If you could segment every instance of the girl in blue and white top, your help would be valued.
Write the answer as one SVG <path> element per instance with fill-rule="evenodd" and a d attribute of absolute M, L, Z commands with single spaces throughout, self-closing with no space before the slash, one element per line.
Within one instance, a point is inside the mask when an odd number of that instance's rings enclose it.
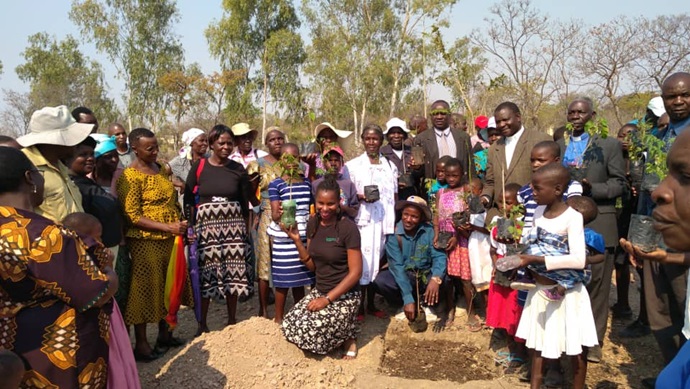
<path fill-rule="evenodd" d="M 312 201 L 311 183 L 304 178 L 298 166 L 293 166 L 289 159 L 299 162 L 299 150 L 296 144 L 287 143 L 282 146 L 282 156 L 280 162 L 283 168 L 281 176 L 270 183 L 268 189 L 271 206 L 272 222 L 267 231 L 272 240 L 271 261 L 272 278 L 276 296 L 275 307 L 275 321 L 282 324 L 287 293 L 291 287 L 295 304 L 305 296 L 304 286 L 314 284 L 314 274 L 299 260 L 299 253 L 294 242 L 283 230 L 280 225 L 283 212 L 282 201 L 293 200 L 297 203 L 295 220 L 304 245 L 306 242 L 306 228 Z M 295 158 L 285 158 L 289 155 Z"/>

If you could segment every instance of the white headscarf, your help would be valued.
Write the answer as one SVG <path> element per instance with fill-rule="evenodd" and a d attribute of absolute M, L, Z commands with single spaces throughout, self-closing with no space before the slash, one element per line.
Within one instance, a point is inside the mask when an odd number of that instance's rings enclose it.
<path fill-rule="evenodd" d="M 198 128 L 191 128 L 184 132 L 182 136 L 182 140 L 185 146 L 180 150 L 179 155 L 182 157 L 188 157 L 191 152 L 191 144 L 198 136 L 206 134 L 204 133 L 206 132 Z"/>

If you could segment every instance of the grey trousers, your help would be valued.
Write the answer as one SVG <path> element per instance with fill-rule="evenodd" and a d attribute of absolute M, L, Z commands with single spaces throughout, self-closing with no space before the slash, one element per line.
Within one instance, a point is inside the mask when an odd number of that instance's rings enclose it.
<path fill-rule="evenodd" d="M 611 279 L 614 266 L 615 255 L 613 247 L 607 247 L 604 261 L 600 263 L 591 265 L 592 278 L 590 282 L 587 286 L 587 290 L 589 295 L 597 333 L 600 345 L 603 345 L 604 340 L 606 333 L 609 310 L 609 296 L 611 285 Z"/>
<path fill-rule="evenodd" d="M 685 312 L 687 281 L 687 266 L 663 264 L 648 261 L 644 261 L 643 270 L 644 284 L 647 313 L 651 330 L 658 344 L 666 365 L 672 360 L 683 345 L 686 339 L 682 333 Z"/>

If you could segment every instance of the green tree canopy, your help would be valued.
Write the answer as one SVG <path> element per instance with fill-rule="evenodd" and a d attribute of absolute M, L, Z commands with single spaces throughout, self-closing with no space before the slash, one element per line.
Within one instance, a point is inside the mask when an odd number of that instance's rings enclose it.
<path fill-rule="evenodd" d="M 25 62 L 16 68 L 16 72 L 20 80 L 29 83 L 31 104 L 35 107 L 65 105 L 71 108 L 79 106 L 88 106 L 103 122 L 117 119 L 117 114 L 114 102 L 107 95 L 106 86 L 101 65 L 83 55 L 75 38 L 68 36 L 61 42 L 43 32 L 29 36 L 28 46 L 22 54 Z"/>

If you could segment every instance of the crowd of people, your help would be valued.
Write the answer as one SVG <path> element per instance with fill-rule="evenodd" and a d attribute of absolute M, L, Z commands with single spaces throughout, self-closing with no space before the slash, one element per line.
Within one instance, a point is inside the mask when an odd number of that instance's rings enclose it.
<path fill-rule="evenodd" d="M 346 161 L 349 132 L 324 121 L 314 129 L 314 144 L 305 148 L 289 142 L 279 127 L 269 127 L 264 140 L 265 151 L 254 147 L 258 132 L 245 123 L 185 131 L 179 155 L 167 162 L 160 159 L 157 135 L 145 127 L 128 131 L 116 122 L 99 134 L 97 117 L 88 108 L 47 107 L 33 113 L 27 136 L 0 138 L 0 250 L 0 369 L 18 386 L 139 388 L 136 363 L 156 360 L 169 350 L 187 342 L 173 335 L 168 297 L 169 263 L 180 236 L 187 242 L 189 267 L 198 278 L 185 277 L 179 299 L 182 305 L 197 305 L 198 336 L 211 330 L 207 322 L 210 300 L 225 300 L 228 326 L 236 323 L 237 302 L 249 300 L 258 284 L 258 315 L 270 318 L 268 306 L 275 303 L 274 318 L 287 340 L 302 349 L 319 355 L 341 350 L 343 359 L 357 358 L 357 336 L 367 316 L 407 321 L 412 331 L 425 331 L 430 322 L 437 331 L 456 324 L 471 332 L 491 329 L 496 363 L 536 388 L 570 382 L 575 388 L 584 388 L 588 362 L 600 363 L 610 313 L 614 320 L 633 318 L 628 293 L 632 265 L 643 280 L 640 314 L 619 336 L 638 337 L 653 333 L 666 365 L 656 387 L 682 387 L 689 378 L 687 294 L 688 209 L 684 200 L 690 142 L 690 73 L 669 75 L 642 119 L 625 124 L 614 137 L 598 131 L 595 107 L 588 97 L 571 100 L 565 118 L 568 124 L 551 135 L 524 125 L 519 107 L 510 101 L 499 104 L 489 117 L 477 116 L 472 137 L 465 118 L 440 99 L 430 106 L 430 120 L 418 115 L 407 121 L 392 117 L 385 125 L 367 124 L 361 132 L 362 153 Z M 670 173 L 652 187 L 642 185 L 647 154 L 632 155 L 634 135 L 645 125 L 667 148 Z M 654 216 L 667 244 L 649 253 L 627 241 L 628 225 L 633 214 Z M 147 338 L 147 324 L 158 324 L 158 334 L 153 347 Z M 609 307 L 609 292 L 615 267 L 617 302 Z M 562 355 L 568 355 L 572 376 L 563 377 Z M 466 309 L 466 322 L 457 323 L 456 305 Z M 129 342 L 129 326 L 134 326 L 134 346 Z"/>

